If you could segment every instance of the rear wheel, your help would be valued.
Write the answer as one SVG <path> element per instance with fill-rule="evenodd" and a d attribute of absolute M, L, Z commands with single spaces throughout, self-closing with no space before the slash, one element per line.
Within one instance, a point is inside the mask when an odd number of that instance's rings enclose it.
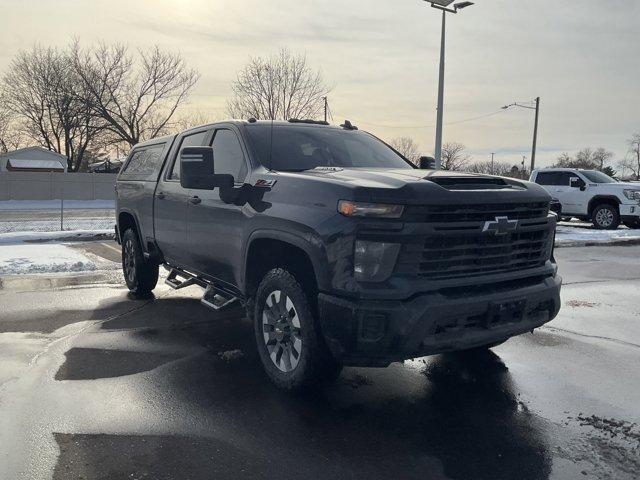
<path fill-rule="evenodd" d="M 333 358 L 323 342 L 305 292 L 293 275 L 281 268 L 276 268 L 267 273 L 258 287 L 255 304 L 254 327 L 258 351 L 266 372 L 272 382 L 284 390 L 295 391 L 334 380 L 339 374 L 341 367 Z"/>
<path fill-rule="evenodd" d="M 137 234 L 134 229 L 128 228 L 124 233 L 122 237 L 122 262 L 123 272 L 127 286 L 131 292 L 137 295 L 148 295 L 155 287 L 157 283 L 159 272 L 159 266 L 144 259 L 142 248 Z"/>
<path fill-rule="evenodd" d="M 618 208 L 614 205 L 605 203 L 596 206 L 592 213 L 592 222 L 597 229 L 615 230 L 620 225 L 620 218 Z"/>

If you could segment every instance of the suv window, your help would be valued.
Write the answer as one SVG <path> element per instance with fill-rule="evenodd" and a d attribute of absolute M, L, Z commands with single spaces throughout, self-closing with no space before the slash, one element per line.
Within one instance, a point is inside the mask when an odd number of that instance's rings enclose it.
<path fill-rule="evenodd" d="M 559 172 L 560 174 L 559 176 L 557 185 L 562 186 L 570 186 L 570 179 L 573 177 L 578 177 L 578 175 L 574 173 L 570 172 Z"/>
<path fill-rule="evenodd" d="M 558 185 L 559 179 L 559 172 L 539 172 L 536 178 L 535 183 L 542 185 Z"/>
<path fill-rule="evenodd" d="M 241 145 L 235 133 L 230 130 L 225 129 L 221 129 L 216 131 L 212 145 L 214 150 L 214 169 L 216 174 L 229 174 L 233 175 L 236 181 L 242 181 L 246 177 L 247 169 Z"/>
<path fill-rule="evenodd" d="M 157 169 L 162 161 L 162 153 L 165 147 L 164 143 L 153 145 L 139 148 L 134 151 L 130 159 L 127 163 L 123 171 L 125 174 L 148 175 L 153 174 Z"/>
<path fill-rule="evenodd" d="M 204 131 L 184 136 L 182 139 L 179 147 L 174 158 L 172 168 L 167 178 L 173 180 L 180 180 L 180 167 L 179 154 L 182 148 L 192 146 L 202 146 L 207 133 L 208 132 Z"/>

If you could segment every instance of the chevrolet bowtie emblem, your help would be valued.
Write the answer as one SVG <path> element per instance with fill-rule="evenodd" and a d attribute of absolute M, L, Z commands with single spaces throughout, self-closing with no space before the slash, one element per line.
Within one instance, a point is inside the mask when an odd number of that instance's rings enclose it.
<path fill-rule="evenodd" d="M 505 216 L 499 216 L 495 218 L 495 221 L 486 221 L 483 228 L 483 232 L 493 232 L 496 236 L 505 235 L 516 231 L 518 226 L 518 220 L 510 220 Z"/>

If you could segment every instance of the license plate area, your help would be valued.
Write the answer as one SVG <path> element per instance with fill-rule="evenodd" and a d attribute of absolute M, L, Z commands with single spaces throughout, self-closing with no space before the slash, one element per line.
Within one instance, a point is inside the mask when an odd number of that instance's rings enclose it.
<path fill-rule="evenodd" d="M 485 328 L 490 328 L 501 325 L 520 322 L 524 316 L 526 305 L 526 298 L 518 298 L 500 302 L 492 302 L 489 307 L 485 320 Z"/>

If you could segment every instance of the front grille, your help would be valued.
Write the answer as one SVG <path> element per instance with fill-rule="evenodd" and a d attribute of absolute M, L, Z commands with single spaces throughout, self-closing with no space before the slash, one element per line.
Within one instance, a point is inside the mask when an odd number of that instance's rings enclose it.
<path fill-rule="evenodd" d="M 448 234 L 428 237 L 421 242 L 403 244 L 399 258 L 396 272 L 402 274 L 410 274 L 427 277 L 431 279 L 444 279 L 512 271 L 542 266 L 550 256 L 551 232 L 545 224 L 543 229 L 520 231 L 500 236 L 481 232 L 473 233 L 468 232 L 460 233 L 454 230 Z"/>
<path fill-rule="evenodd" d="M 510 219 L 520 219 L 545 218 L 549 212 L 549 202 L 534 202 L 532 203 L 498 204 L 445 205 L 439 206 L 408 206 L 406 211 L 405 218 L 407 222 L 438 223 L 445 223 L 475 221 L 491 221 L 500 216 L 506 216 Z"/>

